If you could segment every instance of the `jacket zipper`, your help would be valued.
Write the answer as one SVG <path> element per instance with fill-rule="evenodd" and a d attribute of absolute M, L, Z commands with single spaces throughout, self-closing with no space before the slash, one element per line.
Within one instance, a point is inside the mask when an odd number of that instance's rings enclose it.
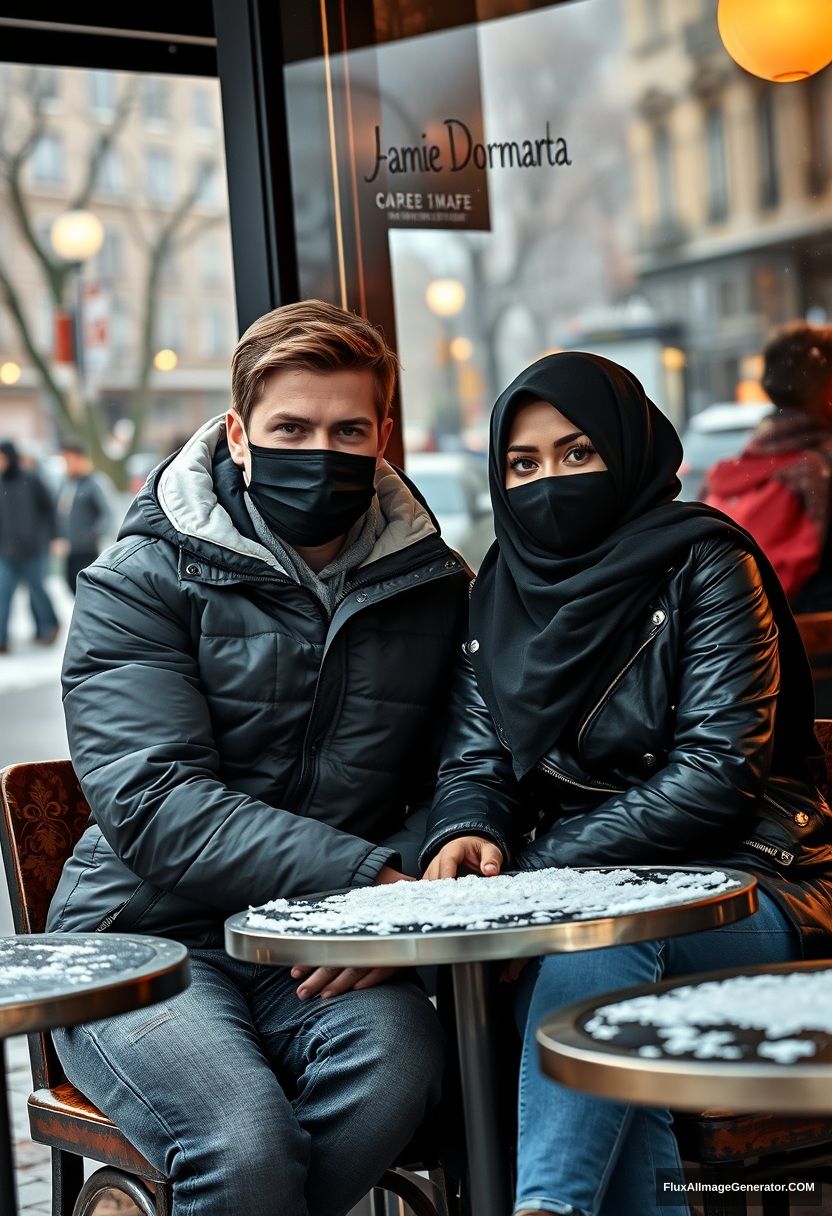
<path fill-rule="evenodd" d="M 569 785 L 584 790 L 599 792 L 605 792 L 626 793 L 624 788 L 600 781 L 594 784 L 589 784 L 578 781 L 568 776 L 542 760 L 535 766 L 548 775 Z"/>
<path fill-rule="evenodd" d="M 300 808 L 311 784 L 315 761 L 319 748 L 319 743 L 309 744 L 315 717 L 325 658 L 319 670 L 301 753 L 300 771 L 296 787 L 290 793 L 296 808 Z M 373 578 L 347 582 L 336 600 L 336 607 L 350 594 L 362 586 L 372 586 Z M 461 568 L 457 562 L 453 567 L 444 568 L 429 576 L 421 585 L 449 576 Z M 398 572 L 403 574 L 413 572 L 425 563 L 420 561 Z"/>
<path fill-rule="evenodd" d="M 662 621 L 656 624 L 625 665 L 617 674 L 605 690 L 597 702 L 584 719 L 579 729 L 577 737 L 577 752 L 582 755 L 582 744 L 584 736 L 590 724 L 603 707 L 615 689 L 643 652 L 660 631 L 667 618 L 666 615 Z"/>

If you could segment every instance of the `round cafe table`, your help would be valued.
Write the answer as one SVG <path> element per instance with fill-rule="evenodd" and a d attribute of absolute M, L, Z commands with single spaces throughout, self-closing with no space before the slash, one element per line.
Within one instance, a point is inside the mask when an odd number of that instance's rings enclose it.
<path fill-rule="evenodd" d="M 0 1212 L 12 1214 L 17 1210 L 13 1167 L 11 1129 L 7 1098 L 4 1042 L 7 1037 L 94 1021 L 157 1003 L 181 992 L 191 983 L 187 949 L 175 942 L 152 937 L 98 933 L 84 934 L 40 934 L 0 937 Z"/>
<path fill-rule="evenodd" d="M 562 1008 L 542 1022 L 537 1032 L 542 1070 L 557 1082 L 610 1099 L 696 1112 L 715 1105 L 736 1112 L 832 1114 L 832 1032 L 809 1028 L 788 1034 L 785 1046 L 781 1036 L 772 1037 L 753 1023 L 767 1017 L 759 994 L 749 987 L 745 994 L 735 988 L 726 1004 L 727 1014 L 709 1022 L 704 1015 L 697 1016 L 696 1033 L 692 1038 L 684 1025 L 673 1043 L 671 994 L 689 988 L 691 1007 L 698 999 L 704 1012 L 704 985 L 724 984 L 738 977 L 782 977 L 799 974 L 809 981 L 799 996 L 809 1013 L 829 1008 L 831 962 L 794 962 L 699 974 L 616 991 Z M 651 998 L 650 1007 L 655 1011 L 639 1021 L 640 1009 L 621 1007 L 641 998 Z M 814 1049 L 789 1060 L 790 1044 Z M 601 1012 L 612 1005 L 617 1008 L 613 1018 Z M 728 1020 L 734 1002 L 737 1022 Z M 743 1005 L 750 1018 L 742 1017 Z"/>
<path fill-rule="evenodd" d="M 600 948 L 711 929 L 740 920 L 757 910 L 756 881 L 744 873 L 718 867 L 734 884 L 728 889 L 698 899 L 616 915 L 583 919 L 576 915 L 552 913 L 545 921 L 524 922 L 514 917 L 507 923 L 487 929 L 423 929 L 417 925 L 389 934 L 362 932 L 337 934 L 298 930 L 276 931 L 249 924 L 249 912 L 236 914 L 226 921 L 225 947 L 233 957 L 258 964 L 379 967 L 429 966 L 448 963 L 452 969 L 473 1216 L 504 1216 L 513 1207 L 506 1147 L 501 1142 L 491 1026 L 488 1015 L 485 963 L 497 961 Z M 626 867 L 635 874 L 634 891 L 643 879 L 667 883 L 675 874 L 711 874 L 710 867 Z M 337 891 L 290 900 L 293 905 L 314 909 L 318 902 Z M 251 909 L 253 913 L 269 914 L 265 909 Z M 596 874 L 600 869 L 581 868 Z"/>

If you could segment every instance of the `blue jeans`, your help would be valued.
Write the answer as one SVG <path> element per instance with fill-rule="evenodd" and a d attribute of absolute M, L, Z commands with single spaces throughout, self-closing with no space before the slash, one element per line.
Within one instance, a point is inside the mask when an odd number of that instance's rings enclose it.
<path fill-rule="evenodd" d="M 548 956 L 526 967 L 518 982 L 514 1009 L 523 1038 L 519 1094 L 518 1171 L 515 1211 L 540 1210 L 554 1213 L 577 1212 L 600 1216 L 685 1216 L 686 1207 L 659 1208 L 656 1199 L 656 1169 L 682 1169 L 669 1111 L 632 1106 L 590 1096 L 549 1081 L 539 1070 L 535 1031 L 540 1022 L 556 1008 L 612 990 L 703 971 L 793 960 L 802 957 L 797 933 L 773 899 L 760 890 L 760 908 L 753 917 L 721 929 L 628 946 Z"/>
<path fill-rule="evenodd" d="M 52 1034 L 67 1077 L 120 1127 L 147 1159 L 172 1181 L 174 1216 L 334 1216 L 348 1211 L 374 1184 L 409 1141 L 431 1105 L 439 1099 L 444 1039 L 435 1011 L 423 992 L 401 976 L 382 986 L 324 1000 L 298 1000 L 289 971 L 237 962 L 218 950 L 192 950 L 192 987 L 166 1004 Z"/>
<path fill-rule="evenodd" d="M 24 581 L 29 588 L 30 604 L 35 623 L 37 637 L 41 639 L 51 637 L 58 628 L 59 623 L 45 586 L 47 566 L 47 555 L 40 555 L 22 559 L 11 559 L 0 556 L 0 647 L 8 644 L 8 625 L 12 600 L 19 582 Z"/>

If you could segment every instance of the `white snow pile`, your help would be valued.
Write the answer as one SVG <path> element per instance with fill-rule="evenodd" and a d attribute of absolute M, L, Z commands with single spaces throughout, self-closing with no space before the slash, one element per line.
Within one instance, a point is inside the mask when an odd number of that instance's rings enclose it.
<path fill-rule="evenodd" d="M 832 1035 L 832 970 L 734 977 L 675 988 L 663 993 L 646 995 L 599 1008 L 583 1027 L 596 1040 L 612 1040 L 619 1036 L 622 1024 L 654 1028 L 661 1045 L 647 1044 L 637 1049 L 642 1058 L 691 1055 L 696 1059 L 731 1060 L 761 1058 L 788 1065 L 816 1053 L 818 1044 L 811 1039 L 793 1037 L 806 1032 Z M 740 1031 L 763 1036 L 756 1046 Z"/>
<path fill-rule="evenodd" d="M 78 942 L 57 934 L 54 942 L 31 942 L 23 938 L 10 938 L 0 941 L 0 1003 L 25 1000 L 47 993 L 82 987 L 123 974 L 125 970 L 146 963 L 152 956 L 152 950 L 137 943 L 121 943 L 117 951 L 102 937 L 101 941 Z"/>
<path fill-rule="evenodd" d="M 698 900 L 734 889 L 740 884 L 721 872 L 652 871 L 646 874 L 623 868 L 604 871 L 554 868 L 488 878 L 473 876 L 427 882 L 403 882 L 355 889 L 310 901 L 279 899 L 249 910 L 247 925 L 282 934 L 358 934 L 387 935 L 404 932 L 458 931 L 527 926 L 569 920 L 619 916 Z"/>

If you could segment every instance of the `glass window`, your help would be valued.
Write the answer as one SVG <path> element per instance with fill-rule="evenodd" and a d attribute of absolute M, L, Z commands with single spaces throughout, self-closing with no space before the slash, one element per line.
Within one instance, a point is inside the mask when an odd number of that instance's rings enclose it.
<path fill-rule="evenodd" d="M 215 286 L 223 284 L 227 281 L 229 271 L 224 244 L 218 236 L 209 236 L 202 239 L 199 245 L 200 280 L 207 286 Z"/>
<path fill-rule="evenodd" d="M 216 169 L 216 162 L 211 159 L 202 159 L 198 164 L 196 170 L 196 178 L 198 185 L 197 202 L 203 206 L 216 207 L 220 202 L 220 185 Z"/>
<path fill-rule="evenodd" d="M 149 199 L 158 204 L 169 204 L 173 198 L 173 168 L 170 154 L 164 149 L 150 149 L 146 155 L 147 179 L 147 194 Z"/>
<path fill-rule="evenodd" d="M 725 138 L 725 127 L 722 108 L 715 106 L 708 109 L 706 116 L 706 138 L 708 181 L 708 219 L 712 222 L 722 222 L 728 214 L 728 183 Z"/>
<path fill-rule="evenodd" d="M 182 300 L 174 297 L 166 297 L 161 300 L 157 315 L 154 336 L 154 341 L 157 348 L 171 348 L 178 354 L 182 353 L 185 340 L 184 314 Z"/>
<path fill-rule="evenodd" d="M 199 134 L 216 134 L 215 94 L 210 90 L 202 86 L 196 86 L 192 93 L 192 114 L 194 126 Z"/>
<path fill-rule="evenodd" d="M 37 107 L 46 112 L 53 112 L 60 107 L 60 74 L 56 69 L 49 67 L 36 67 L 32 73 L 32 80 L 33 96 L 36 100 Z"/>
<path fill-rule="evenodd" d="M 227 351 L 229 343 L 229 329 L 228 316 L 225 306 L 217 302 L 208 302 L 202 305 L 200 324 L 200 353 L 204 356 L 214 358 L 221 356 Z"/>
<path fill-rule="evenodd" d="M 811 194 L 823 194 L 828 186 L 830 177 L 830 160 L 832 156 L 832 121 L 830 121 L 829 106 L 832 102 L 829 92 L 829 84 L 826 72 L 809 78 L 804 87 L 807 132 L 808 136 L 807 191 Z"/>
<path fill-rule="evenodd" d="M 163 125 L 168 123 L 170 116 L 170 88 L 167 80 L 160 77 L 147 77 L 144 82 L 142 97 L 142 114 L 147 123 Z"/>
<path fill-rule="evenodd" d="M 117 101 L 117 79 L 115 73 L 103 70 L 93 70 L 87 73 L 87 87 L 90 108 L 97 117 L 104 118 L 112 117 L 115 112 Z"/>
<path fill-rule="evenodd" d="M 671 222 L 675 217 L 673 158 L 672 140 L 666 127 L 663 125 L 656 128 L 654 138 L 655 167 L 660 221 L 664 223 Z"/>
<path fill-rule="evenodd" d="M 97 264 L 98 274 L 101 279 L 107 281 L 117 280 L 125 271 L 124 244 L 123 234 L 117 229 L 107 225 L 105 229 L 105 238 L 97 258 Z"/>
<path fill-rule="evenodd" d="M 37 141 L 32 157 L 32 169 L 33 179 L 36 183 L 44 185 L 60 185 L 65 179 L 64 143 L 60 135 L 54 132 L 44 132 Z"/>
<path fill-rule="evenodd" d="M 110 145 L 104 152 L 99 163 L 96 179 L 96 188 L 99 193 L 114 196 L 123 194 L 125 186 L 123 163 L 118 149 Z"/>
<path fill-rule="evenodd" d="M 757 105 L 758 123 L 759 191 L 760 206 L 764 209 L 773 209 L 779 204 L 779 184 L 774 104 L 774 95 L 767 89 L 760 92 Z"/>

